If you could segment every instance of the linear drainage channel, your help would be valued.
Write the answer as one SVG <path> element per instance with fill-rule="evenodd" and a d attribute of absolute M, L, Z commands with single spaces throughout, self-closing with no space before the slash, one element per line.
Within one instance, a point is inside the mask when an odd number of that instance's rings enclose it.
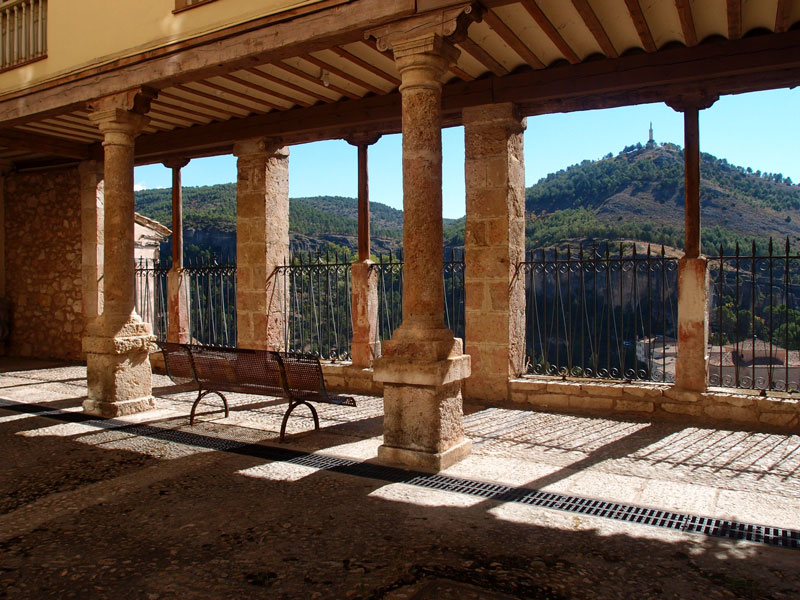
<path fill-rule="evenodd" d="M 121 420 L 104 419 L 38 405 L 19 403 L 3 399 L 0 409 L 69 422 L 96 423 L 99 429 L 113 428 L 129 434 L 231 453 L 277 462 L 283 462 L 355 476 L 463 494 L 501 502 L 512 502 L 551 509 L 719 538 L 744 541 L 789 549 L 800 549 L 800 531 L 796 530 L 700 516 L 595 499 L 560 494 L 534 489 L 406 470 L 393 467 L 316 454 L 208 435 L 141 424 L 130 424 Z"/>

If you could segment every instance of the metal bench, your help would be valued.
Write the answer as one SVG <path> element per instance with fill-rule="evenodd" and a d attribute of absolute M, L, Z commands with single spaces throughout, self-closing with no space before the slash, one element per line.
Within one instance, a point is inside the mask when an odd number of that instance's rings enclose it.
<path fill-rule="evenodd" d="M 167 374 L 173 382 L 179 385 L 194 383 L 199 393 L 191 408 L 190 425 L 194 424 L 196 409 L 202 399 L 209 394 L 217 394 L 223 401 L 225 417 L 229 417 L 229 408 L 224 392 L 230 392 L 266 396 L 286 397 L 290 401 L 281 423 L 280 438 L 284 442 L 286 425 L 291 414 L 298 405 L 307 405 L 314 419 L 315 430 L 319 430 L 319 420 L 317 412 L 311 402 L 319 402 L 349 406 L 357 406 L 353 397 L 327 394 L 320 362 L 316 357 L 292 353 L 283 353 L 272 351 L 157 342 L 163 354 Z"/>

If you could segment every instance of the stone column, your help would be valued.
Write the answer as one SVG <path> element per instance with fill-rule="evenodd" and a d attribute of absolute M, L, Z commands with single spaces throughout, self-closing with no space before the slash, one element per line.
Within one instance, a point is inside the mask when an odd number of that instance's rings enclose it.
<path fill-rule="evenodd" d="M 104 240 L 114 240 L 104 245 L 103 260 L 103 313 L 89 326 L 83 345 L 87 355 L 88 397 L 83 404 L 85 412 L 107 417 L 129 414 L 153 408 L 149 346 L 153 338 L 149 324 L 142 322 L 134 307 L 134 194 L 133 190 L 134 140 L 149 120 L 142 114 L 148 110 L 151 94 L 123 94 L 105 98 L 90 105 L 90 118 L 103 133 L 105 194 L 104 209 Z"/>
<path fill-rule="evenodd" d="M 468 398 L 498 403 L 507 400 L 508 378 L 517 377 L 524 369 L 524 279 L 517 274 L 516 265 L 524 259 L 524 218 L 525 204 L 523 138 L 526 120 L 519 117 L 513 104 L 507 103 L 467 108 L 463 112 L 465 139 L 466 218 L 465 241 L 466 330 L 467 350 L 472 362 L 472 374 L 465 384 L 465 394 Z"/>
<path fill-rule="evenodd" d="M 0 161 L 0 354 L 5 353 L 5 345 L 7 337 L 10 332 L 10 316 L 8 304 L 5 297 L 6 293 L 5 243 L 5 178 L 6 174 L 12 167 L 11 163 L 4 161 Z"/>
<path fill-rule="evenodd" d="M 667 103 L 671 108 L 684 114 L 685 142 L 684 154 L 685 170 L 685 253 L 678 263 L 678 351 L 676 361 L 675 386 L 680 389 L 702 392 L 706 390 L 708 379 L 708 284 L 707 261 L 700 253 L 701 244 L 700 223 L 700 162 L 699 139 L 699 111 L 711 106 L 718 97 L 699 94 L 693 94 L 673 99 Z"/>
<path fill-rule="evenodd" d="M 378 339 L 378 306 L 377 271 L 372 267 L 374 263 L 370 259 L 370 218 L 368 172 L 368 146 L 377 142 L 378 136 L 361 136 L 348 139 L 349 143 L 357 146 L 358 150 L 358 260 L 351 264 L 352 303 L 352 316 L 353 336 L 351 346 L 352 365 L 363 368 L 372 367 L 373 359 L 380 355 L 380 343 Z"/>
<path fill-rule="evenodd" d="M 187 343 L 191 342 L 189 320 L 187 279 L 183 270 L 183 237 L 181 170 L 190 160 L 181 158 L 163 162 L 164 166 L 172 170 L 172 266 L 167 275 L 167 292 L 168 324 L 167 341 L 177 343 Z"/>
<path fill-rule="evenodd" d="M 285 312 L 288 306 L 288 292 L 275 268 L 287 263 L 289 252 L 289 208 L 288 187 L 289 149 L 269 139 L 252 139 L 235 143 L 234 154 L 238 157 L 237 202 L 237 324 L 238 346 L 245 348 L 280 350 L 284 343 Z"/>
<path fill-rule="evenodd" d="M 82 280 L 82 306 L 86 331 L 103 311 L 103 268 L 104 246 L 104 191 L 103 164 L 96 161 L 84 161 L 79 166 L 81 193 Z"/>
<path fill-rule="evenodd" d="M 444 324 L 441 141 L 441 91 L 443 74 L 458 56 L 458 50 L 440 35 L 435 33 L 392 41 L 395 60 L 401 76 L 403 153 L 404 232 L 403 237 L 405 258 L 403 292 L 403 320 L 390 341 L 383 343 L 383 356 L 374 362 L 374 379 L 384 382 L 384 442 L 377 453 L 380 460 L 436 470 L 444 469 L 467 455 L 471 449 L 471 441 L 465 437 L 462 422 L 461 381 L 470 374 L 470 358 L 462 353 L 462 344 Z"/>

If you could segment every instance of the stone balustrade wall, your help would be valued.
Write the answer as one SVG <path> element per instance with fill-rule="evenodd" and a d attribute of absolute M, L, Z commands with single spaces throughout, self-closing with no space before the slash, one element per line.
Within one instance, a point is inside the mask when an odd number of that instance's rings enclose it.
<path fill-rule="evenodd" d="M 9 174 L 5 177 L 5 234 L 6 288 L 11 314 L 11 332 L 6 348 L 6 354 L 27 357 L 70 359 L 81 360 L 81 344 L 84 322 L 82 313 L 80 179 L 77 168 L 69 168 L 37 173 Z"/>

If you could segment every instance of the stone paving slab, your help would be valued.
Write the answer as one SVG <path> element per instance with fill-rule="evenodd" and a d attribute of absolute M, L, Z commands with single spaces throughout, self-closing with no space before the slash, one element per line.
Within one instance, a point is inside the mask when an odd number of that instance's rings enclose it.
<path fill-rule="evenodd" d="M 379 398 L 359 397 L 359 408 L 320 405 L 321 432 L 314 433 L 310 417 L 301 413 L 291 418 L 289 444 L 279 445 L 277 437 L 284 408 L 279 400 L 231 395 L 231 417 L 225 420 L 210 402 L 194 428 L 187 425 L 193 392 L 175 392 L 166 378 L 154 376 L 159 410 L 117 420 L 83 418 L 79 407 L 85 392 L 85 367 L 0 366 L 0 598 L 217 598 L 221 596 L 279 598 L 794 598 L 800 596 L 800 552 L 702 536 L 351 475 L 288 461 L 271 461 L 235 451 L 245 444 L 261 444 L 359 461 L 372 459 L 381 440 L 382 403 Z M 472 455 L 447 471 L 448 475 L 800 529 L 800 436 L 758 434 L 498 409 L 476 409 L 464 419 L 475 448 Z M 21 406 L 40 405 L 51 414 L 20 413 Z"/>

